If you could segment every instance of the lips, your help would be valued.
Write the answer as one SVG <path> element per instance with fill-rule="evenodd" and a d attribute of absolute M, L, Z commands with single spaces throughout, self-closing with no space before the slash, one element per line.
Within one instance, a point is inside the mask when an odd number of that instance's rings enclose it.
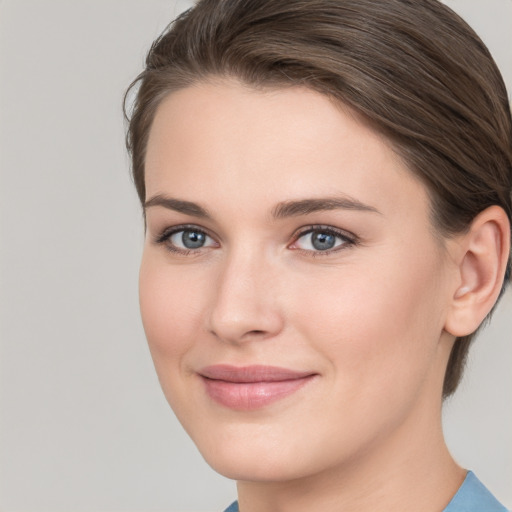
<path fill-rule="evenodd" d="M 279 367 L 258 365 L 239 367 L 228 365 L 215 365 L 206 367 L 198 372 L 204 383 L 208 396 L 219 404 L 235 410 L 246 411 L 258 409 L 291 395 L 308 383 L 317 375 L 312 372 L 303 372 Z"/>

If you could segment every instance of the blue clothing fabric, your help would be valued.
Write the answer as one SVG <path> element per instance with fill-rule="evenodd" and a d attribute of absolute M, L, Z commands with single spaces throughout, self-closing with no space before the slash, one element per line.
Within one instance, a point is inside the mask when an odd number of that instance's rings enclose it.
<path fill-rule="evenodd" d="M 230 505 L 224 512 L 239 512 L 238 506 L 238 502 L 236 501 Z"/>
<path fill-rule="evenodd" d="M 473 472 L 468 471 L 465 480 L 457 492 L 443 512 L 507 512 L 507 509 L 497 501 L 497 500 L 490 492 L 480 481 Z"/>
<path fill-rule="evenodd" d="M 507 512 L 504 506 L 500 504 L 490 492 L 471 471 L 468 471 L 466 478 L 457 492 L 443 512 Z M 234 501 L 224 512 L 239 512 L 238 503 Z"/>

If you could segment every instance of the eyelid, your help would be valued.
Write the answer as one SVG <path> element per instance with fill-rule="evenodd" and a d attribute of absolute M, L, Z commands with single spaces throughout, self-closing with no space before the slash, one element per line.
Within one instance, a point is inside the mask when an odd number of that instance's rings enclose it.
<path fill-rule="evenodd" d="M 287 245 L 288 248 L 294 250 L 314 256 L 319 256 L 326 255 L 346 249 L 359 243 L 359 239 L 354 233 L 327 225 L 310 225 L 299 228 L 292 236 L 292 242 Z M 185 249 L 166 242 L 175 234 L 180 232 L 189 230 L 198 232 L 203 234 L 215 242 L 214 247 L 219 247 L 220 245 L 215 236 L 209 233 L 209 230 L 194 224 L 181 224 L 165 228 L 154 236 L 154 243 L 159 244 L 165 244 L 169 251 L 184 255 L 195 254 L 212 247 L 211 245 L 194 249 Z M 330 234 L 343 240 L 343 243 L 327 250 L 312 250 L 293 247 L 299 239 L 313 232 L 321 232 Z"/>
<path fill-rule="evenodd" d="M 207 230 L 199 226 L 192 224 L 182 224 L 165 228 L 154 236 L 154 244 L 165 244 L 169 251 L 185 255 L 192 253 L 197 253 L 204 249 L 210 248 L 212 246 L 207 246 L 194 249 L 187 249 L 175 246 L 175 245 L 168 243 L 172 236 L 182 231 L 192 231 L 203 234 L 215 242 L 216 246 L 219 246 L 219 244 L 214 236 L 210 234 Z"/>
<path fill-rule="evenodd" d="M 315 256 L 327 255 L 336 252 L 340 251 L 353 246 L 359 243 L 359 238 L 353 233 L 327 225 L 311 225 L 306 227 L 301 228 L 294 234 L 292 243 L 288 245 L 288 248 Z M 330 234 L 343 240 L 344 243 L 327 250 L 311 250 L 292 247 L 301 238 L 313 232 L 320 232 Z"/>

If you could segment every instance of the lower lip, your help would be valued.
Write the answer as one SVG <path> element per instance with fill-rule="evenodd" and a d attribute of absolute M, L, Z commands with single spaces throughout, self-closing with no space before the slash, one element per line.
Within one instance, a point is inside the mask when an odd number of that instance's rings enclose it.
<path fill-rule="evenodd" d="M 248 411 L 261 408 L 286 397 L 296 392 L 314 378 L 314 374 L 302 378 L 279 381 L 263 382 L 245 382 L 241 383 L 210 379 L 202 377 L 202 379 L 205 384 L 207 393 L 211 399 L 220 404 L 231 409 L 243 411 Z"/>

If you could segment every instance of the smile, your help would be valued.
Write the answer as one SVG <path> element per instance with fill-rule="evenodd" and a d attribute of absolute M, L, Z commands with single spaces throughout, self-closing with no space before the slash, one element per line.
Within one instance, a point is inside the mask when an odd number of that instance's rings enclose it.
<path fill-rule="evenodd" d="M 258 409 L 293 394 L 313 379 L 318 374 L 310 372 L 298 372 L 293 370 L 277 367 L 256 365 L 254 366 L 238 367 L 227 365 L 216 365 L 203 368 L 199 374 L 204 383 L 208 396 L 217 403 L 234 410 L 247 411 Z"/>

